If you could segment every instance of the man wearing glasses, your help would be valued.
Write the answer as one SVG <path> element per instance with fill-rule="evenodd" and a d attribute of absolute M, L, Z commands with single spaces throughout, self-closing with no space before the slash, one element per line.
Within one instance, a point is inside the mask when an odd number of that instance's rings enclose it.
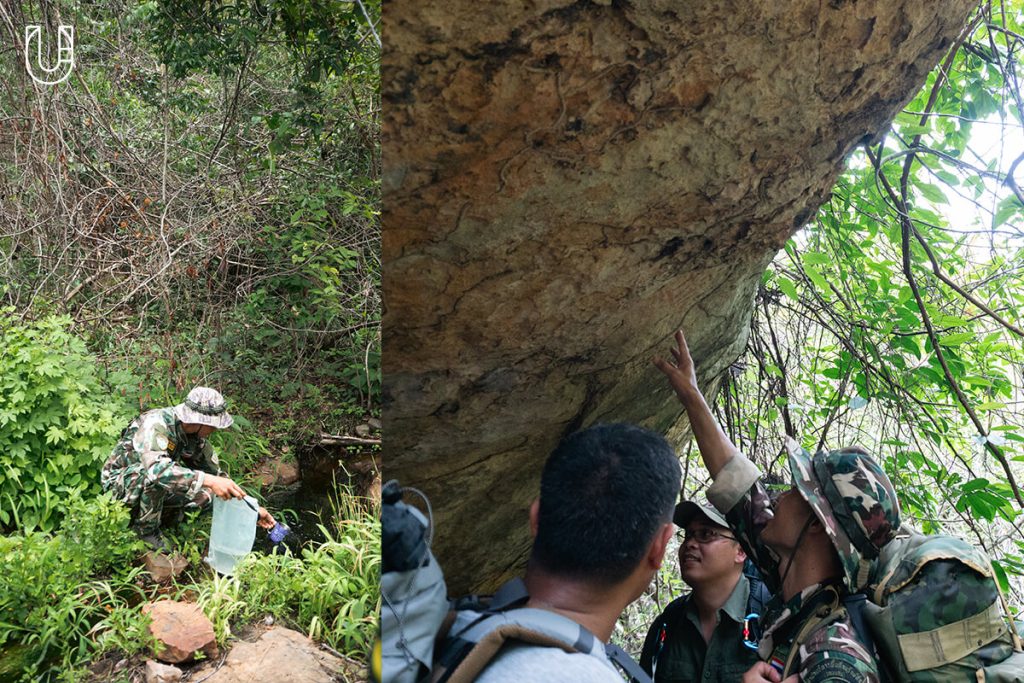
<path fill-rule="evenodd" d="M 640 660 L 641 667 L 658 683 L 702 681 L 733 683 L 757 662 L 756 640 L 750 632 L 751 592 L 753 588 L 755 601 L 764 602 L 766 591 L 760 582 L 751 583 L 743 571 L 747 556 L 729 529 L 725 518 L 710 505 L 700 505 L 691 501 L 683 501 L 676 506 L 673 521 L 681 529 L 678 555 L 681 578 L 692 588 L 692 592 L 671 602 L 652 624 L 645 641 Z"/>

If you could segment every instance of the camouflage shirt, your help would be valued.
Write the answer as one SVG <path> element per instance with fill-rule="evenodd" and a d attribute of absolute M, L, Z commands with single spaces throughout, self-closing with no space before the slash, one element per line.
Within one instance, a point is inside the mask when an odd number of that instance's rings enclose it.
<path fill-rule="evenodd" d="M 166 469 L 160 468 L 164 473 L 187 487 L 187 495 L 193 496 L 201 489 L 206 473 L 221 475 L 218 458 L 207 440 L 185 432 L 182 424 L 176 417 L 172 407 L 150 410 L 139 416 L 128 425 L 103 468 L 101 482 L 105 490 L 110 488 L 111 483 L 127 468 L 137 468 L 141 463 L 142 469 L 149 469 L 162 461 L 171 461 Z"/>
<path fill-rule="evenodd" d="M 780 672 L 803 625 L 813 619 L 818 621 L 822 612 L 835 611 L 846 591 L 841 582 L 809 586 L 788 601 L 782 601 L 778 555 L 760 540 L 760 533 L 774 515 L 766 489 L 760 482 L 760 472 L 752 462 L 740 453 L 736 454 L 718 474 L 707 493 L 708 500 L 725 515 L 729 524 L 745 551 L 758 567 L 770 591 L 776 596 L 769 605 L 762 623 L 763 635 L 759 648 L 760 657 L 775 666 Z M 802 683 L 823 683 L 827 681 L 878 681 L 877 665 L 873 657 L 858 639 L 847 616 L 834 620 L 826 619 L 804 637 L 788 674 L 799 672 Z"/>

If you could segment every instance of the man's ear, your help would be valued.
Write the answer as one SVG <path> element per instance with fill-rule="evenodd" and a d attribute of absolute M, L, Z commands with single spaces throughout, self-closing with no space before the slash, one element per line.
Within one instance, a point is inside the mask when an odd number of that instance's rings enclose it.
<path fill-rule="evenodd" d="M 668 522 L 662 526 L 653 539 L 650 548 L 647 559 L 649 568 L 656 570 L 660 568 L 670 540 L 675 530 L 675 526 L 673 522 Z"/>
<path fill-rule="evenodd" d="M 735 564 L 744 564 L 747 558 L 747 555 L 737 541 L 737 546 L 735 560 Z"/>
<path fill-rule="evenodd" d="M 532 539 L 536 537 L 538 532 L 539 510 L 540 499 L 536 498 L 532 503 L 529 510 L 529 520 L 531 535 Z"/>

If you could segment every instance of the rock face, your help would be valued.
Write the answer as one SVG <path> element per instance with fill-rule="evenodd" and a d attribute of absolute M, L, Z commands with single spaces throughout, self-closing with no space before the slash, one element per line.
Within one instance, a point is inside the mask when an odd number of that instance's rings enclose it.
<path fill-rule="evenodd" d="M 217 657 L 218 651 L 212 624 L 197 605 L 167 600 L 143 605 L 143 613 L 149 614 L 152 619 L 150 631 L 160 643 L 159 652 L 155 653 L 159 660 L 173 664 L 192 660 L 197 651 L 201 651 L 208 657 Z"/>
<path fill-rule="evenodd" d="M 272 681 L 276 683 L 324 683 L 337 680 L 357 680 L 357 673 L 349 672 L 343 661 L 319 649 L 316 644 L 300 633 L 285 628 L 275 628 L 263 634 L 255 643 L 241 642 L 234 645 L 220 668 L 207 679 L 208 683 L 251 683 L 259 681 Z M 202 678 L 215 664 L 207 666 L 193 674 L 197 679 Z"/>
<path fill-rule="evenodd" d="M 743 349 L 754 290 L 768 261 L 826 198 L 849 150 L 879 133 L 958 37 L 974 0 L 743 0 L 621 2 L 549 0 L 515 3 L 395 1 L 387 5 L 382 79 L 384 103 L 384 346 L 386 474 L 430 495 L 439 529 L 435 545 L 453 593 L 488 589 L 521 570 L 529 545 L 526 516 L 544 458 L 563 434 L 598 421 L 631 421 L 668 431 L 681 412 L 648 359 L 667 347 L 673 330 L 683 325 L 707 388 Z"/>

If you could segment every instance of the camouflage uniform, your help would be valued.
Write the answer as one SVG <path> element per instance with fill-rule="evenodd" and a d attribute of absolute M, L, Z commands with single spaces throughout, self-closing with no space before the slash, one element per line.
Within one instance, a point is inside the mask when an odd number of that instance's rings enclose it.
<path fill-rule="evenodd" d="M 737 453 L 718 474 L 708 492 L 708 499 L 723 513 L 748 556 L 754 561 L 775 598 L 769 603 L 762 621 L 763 636 L 758 648 L 761 658 L 773 664 L 781 673 L 785 662 L 793 655 L 793 665 L 788 673 L 799 673 L 802 683 L 821 683 L 827 681 L 879 681 L 875 659 L 859 640 L 849 619 L 840 608 L 842 598 L 849 589 L 840 581 L 809 586 L 788 601 L 782 601 L 778 555 L 760 540 L 761 531 L 774 516 L 768 494 L 760 479 L 761 474 L 755 465 L 741 453 Z M 851 563 L 858 568 L 862 557 L 849 558 L 840 550 L 844 571 Z M 795 654 L 791 652 L 796 640 L 802 643 Z M 797 469 L 796 458 L 791 457 L 791 469 Z M 801 479 L 795 476 L 795 481 L 802 494 Z M 809 633 L 802 633 L 802 627 L 813 625 Z M 834 544 L 837 538 L 829 531 Z M 812 508 L 820 515 L 812 502 Z"/>
<path fill-rule="evenodd" d="M 193 434 L 186 434 L 173 406 L 149 411 L 133 420 L 123 433 L 101 473 L 101 486 L 131 508 L 136 531 L 143 536 L 156 533 L 159 529 L 162 511 L 165 505 L 187 509 L 203 508 L 211 503 L 211 495 L 202 486 L 206 473 L 221 475 L 218 459 L 208 441 Z"/>

